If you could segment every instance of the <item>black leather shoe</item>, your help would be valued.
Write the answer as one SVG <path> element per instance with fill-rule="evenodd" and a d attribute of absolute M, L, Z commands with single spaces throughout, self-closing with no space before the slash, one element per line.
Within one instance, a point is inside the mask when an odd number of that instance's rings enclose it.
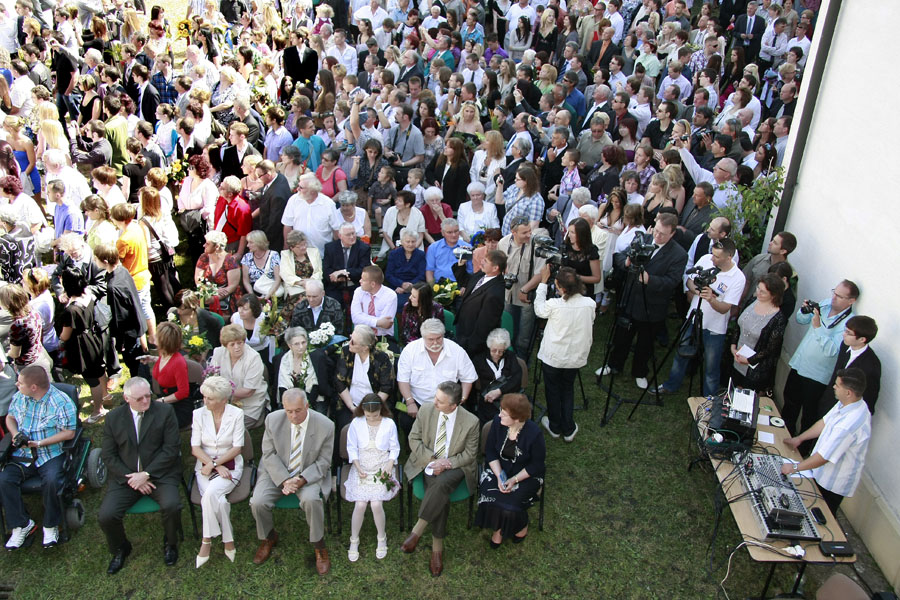
<path fill-rule="evenodd" d="M 164 548 L 164 561 L 167 566 L 173 566 L 177 563 L 178 557 L 178 551 L 177 546 L 167 544 Z"/>
<path fill-rule="evenodd" d="M 126 541 L 113 556 L 109 564 L 107 572 L 109 576 L 118 573 L 124 566 L 126 557 L 130 555 L 132 548 L 131 544 Z"/>

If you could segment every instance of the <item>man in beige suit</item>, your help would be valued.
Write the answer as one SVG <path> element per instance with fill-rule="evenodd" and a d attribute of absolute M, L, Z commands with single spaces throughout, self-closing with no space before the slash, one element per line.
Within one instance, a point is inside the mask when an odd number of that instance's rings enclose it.
<path fill-rule="evenodd" d="M 282 400 L 284 409 L 269 414 L 265 422 L 265 431 L 262 443 L 262 458 L 257 482 L 250 504 L 257 528 L 257 534 L 261 542 L 254 558 L 254 564 L 262 564 L 268 559 L 278 540 L 278 535 L 274 528 L 272 509 L 281 495 L 296 494 L 309 526 L 310 540 L 315 549 L 317 571 L 322 576 L 330 570 L 330 559 L 324 543 L 324 503 L 331 491 L 330 469 L 334 443 L 334 424 L 326 417 L 310 409 L 305 393 L 298 388 L 285 391 Z"/>
<path fill-rule="evenodd" d="M 427 525 L 431 523 L 433 540 L 430 569 L 433 576 L 439 576 L 443 569 L 443 543 L 450 506 L 449 496 L 464 478 L 470 493 L 475 493 L 477 486 L 475 462 L 479 444 L 479 422 L 477 417 L 460 406 L 462 398 L 462 386 L 456 382 L 446 381 L 438 384 L 433 403 L 426 403 L 420 409 L 409 436 L 410 454 L 405 467 L 405 472 L 410 482 L 423 471 L 425 491 L 419 512 L 419 518 L 411 533 L 401 547 L 404 552 L 413 552 Z"/>

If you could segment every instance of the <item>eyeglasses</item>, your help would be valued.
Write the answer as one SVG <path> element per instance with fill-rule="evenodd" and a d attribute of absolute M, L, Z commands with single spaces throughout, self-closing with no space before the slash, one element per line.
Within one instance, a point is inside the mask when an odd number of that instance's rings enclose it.
<path fill-rule="evenodd" d="M 839 299 L 844 300 L 850 300 L 852 296 L 847 296 L 840 294 L 836 292 L 836 288 L 831 290 L 833 296 Z"/>

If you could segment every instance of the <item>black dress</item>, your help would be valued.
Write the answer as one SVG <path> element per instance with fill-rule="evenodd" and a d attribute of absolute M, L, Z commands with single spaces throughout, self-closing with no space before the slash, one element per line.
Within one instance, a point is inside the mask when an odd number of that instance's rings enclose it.
<path fill-rule="evenodd" d="M 573 250 L 567 239 L 565 247 L 567 257 L 563 262 L 563 266 L 567 266 L 573 268 L 579 276 L 592 276 L 590 261 L 594 260 L 600 260 L 598 249 L 592 243 L 586 253 Z M 585 283 L 585 296 L 591 299 L 594 295 L 594 284 Z"/>
<path fill-rule="evenodd" d="M 473 361 L 478 379 L 479 387 L 477 413 L 479 420 L 483 424 L 492 420 L 500 413 L 500 399 L 490 402 L 484 401 L 483 397 L 486 391 L 499 387 L 501 394 L 520 392 L 522 385 L 522 370 L 514 351 L 507 349 L 501 359 L 502 365 L 499 379 L 495 376 L 495 372 L 488 363 L 491 359 L 489 350 L 477 355 Z M 496 369 L 497 364 L 492 363 Z"/>
<path fill-rule="evenodd" d="M 129 194 L 127 199 L 128 203 L 137 204 L 140 202 L 139 190 L 145 185 L 145 179 L 152 166 L 150 161 L 145 158 L 143 167 L 136 163 L 132 163 L 126 164 L 123 168 L 123 175 L 129 178 Z"/>
<path fill-rule="evenodd" d="M 539 499 L 538 493 L 543 484 L 546 449 L 542 431 L 535 421 L 527 420 L 515 441 L 508 440 L 508 428 L 501 425 L 499 416 L 492 421 L 485 449 L 485 463 L 479 481 L 478 509 L 475 520 L 476 526 L 494 531 L 500 530 L 503 538 L 510 538 L 527 526 L 529 521 L 527 509 Z M 493 460 L 499 460 L 502 473 L 511 479 L 524 469 L 530 476 L 523 480 L 509 493 L 499 492 L 497 480 L 489 465 Z"/>
<path fill-rule="evenodd" d="M 65 354 L 64 367 L 73 373 L 81 375 L 85 380 L 98 379 L 105 374 L 105 367 L 103 359 L 103 345 L 100 337 L 94 330 L 94 301 L 90 300 L 86 305 L 80 302 L 70 302 L 65 308 L 61 318 L 63 327 L 68 327 L 72 328 L 72 334 L 65 343 Z"/>

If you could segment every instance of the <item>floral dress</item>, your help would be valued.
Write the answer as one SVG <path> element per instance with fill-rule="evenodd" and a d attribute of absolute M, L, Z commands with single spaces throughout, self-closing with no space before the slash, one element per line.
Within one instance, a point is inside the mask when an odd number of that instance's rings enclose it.
<path fill-rule="evenodd" d="M 286 296 L 281 311 L 281 318 L 290 324 L 295 306 L 305 297 L 303 294 L 296 294 L 291 296 Z M 308 279 L 312 277 L 314 270 L 312 263 L 308 260 L 299 260 L 295 257 L 294 261 L 295 269 L 295 275 L 303 279 Z"/>
<path fill-rule="evenodd" d="M 212 273 L 209 258 L 207 254 L 203 253 L 197 263 L 197 268 L 202 269 L 204 278 L 218 286 L 220 288 L 224 288 L 228 286 L 227 272 L 235 269 L 240 270 L 240 266 L 231 254 L 227 255 L 221 268 L 216 273 Z M 215 311 L 212 307 L 212 302 L 210 308 L 215 312 L 221 313 L 226 312 L 229 314 L 237 310 L 237 303 L 240 299 L 243 293 L 240 284 L 234 292 L 227 297 L 219 300 L 219 310 Z"/>
<path fill-rule="evenodd" d="M 360 440 L 359 453 L 359 465 L 368 476 L 361 480 L 357 468 L 351 468 L 345 485 L 347 501 L 387 501 L 393 498 L 398 493 L 400 485 L 395 485 L 389 492 L 384 484 L 376 480 L 375 474 L 389 458 L 390 453 L 385 450 L 381 450 L 376 447 L 376 438 L 380 425 L 367 424 L 368 440 Z"/>
<path fill-rule="evenodd" d="M 270 278 L 274 279 L 274 270 L 276 266 L 280 266 L 280 254 L 270 250 L 263 268 L 258 267 L 251 252 L 246 253 L 241 260 L 241 265 L 248 267 L 249 279 L 252 287 L 265 273 Z"/>

